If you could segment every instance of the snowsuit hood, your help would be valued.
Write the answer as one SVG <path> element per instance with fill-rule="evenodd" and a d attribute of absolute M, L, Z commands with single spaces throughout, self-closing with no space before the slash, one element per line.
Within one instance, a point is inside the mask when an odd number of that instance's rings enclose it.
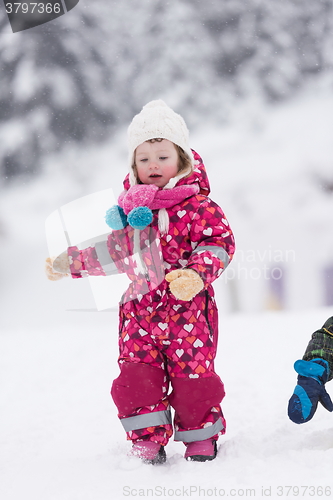
<path fill-rule="evenodd" d="M 175 185 L 175 186 L 192 185 L 197 184 L 200 189 L 199 193 L 208 196 L 210 192 L 210 186 L 206 170 L 201 158 L 193 149 L 192 151 L 194 158 L 194 167 L 190 173 L 186 176 L 179 179 Z M 123 182 L 124 189 L 127 191 L 130 189 L 130 174 L 127 174 Z M 160 189 L 165 189 L 164 187 Z"/>

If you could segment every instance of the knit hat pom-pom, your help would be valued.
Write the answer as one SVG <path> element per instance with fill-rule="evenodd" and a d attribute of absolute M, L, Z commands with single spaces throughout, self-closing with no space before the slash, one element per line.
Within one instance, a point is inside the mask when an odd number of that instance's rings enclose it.
<path fill-rule="evenodd" d="M 128 223 L 135 229 L 143 230 L 144 229 L 151 223 L 153 219 L 153 215 L 152 210 L 145 206 L 134 207 L 129 213 L 128 216 Z"/>
<path fill-rule="evenodd" d="M 153 100 L 146 104 L 143 108 L 146 109 L 162 107 L 168 108 L 167 104 L 162 100 L 160 99 L 156 99 L 158 100 Z"/>
<path fill-rule="evenodd" d="M 119 230 L 125 228 L 128 224 L 127 217 L 123 209 L 118 205 L 115 205 L 110 208 L 106 211 L 105 218 L 106 224 L 114 230 Z"/>

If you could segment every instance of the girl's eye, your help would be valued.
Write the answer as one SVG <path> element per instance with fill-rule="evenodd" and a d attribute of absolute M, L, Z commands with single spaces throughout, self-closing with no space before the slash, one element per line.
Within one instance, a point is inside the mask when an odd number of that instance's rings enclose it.
<path fill-rule="evenodd" d="M 140 162 L 147 162 L 147 159 L 146 158 L 142 158 L 141 160 L 140 158 Z"/>
<path fill-rule="evenodd" d="M 164 160 L 168 159 L 168 157 L 160 157 L 160 160 Z"/>

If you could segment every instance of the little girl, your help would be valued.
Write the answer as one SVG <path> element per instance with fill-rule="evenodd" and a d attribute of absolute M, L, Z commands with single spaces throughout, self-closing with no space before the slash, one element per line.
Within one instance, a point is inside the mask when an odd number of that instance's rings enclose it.
<path fill-rule="evenodd" d="M 119 315 L 119 360 L 120 374 L 113 382 L 111 393 L 118 410 L 118 415 L 129 440 L 133 442 L 131 454 L 139 456 L 146 463 L 163 463 L 166 458 L 164 449 L 173 432 L 170 405 L 175 411 L 174 420 L 175 440 L 185 442 L 185 459 L 196 461 L 212 460 L 216 457 L 218 437 L 225 433 L 226 424 L 220 405 L 225 394 L 223 383 L 214 370 L 218 333 L 218 316 L 212 283 L 224 270 L 231 260 L 234 252 L 234 237 L 221 208 L 208 197 L 210 189 L 204 165 L 199 155 L 190 149 L 188 130 L 182 117 L 169 108 L 162 100 L 149 102 L 134 118 L 128 129 L 129 159 L 130 171 L 124 181 L 124 190 L 115 206 L 108 211 L 106 221 L 113 230 L 106 240 L 86 249 L 71 247 L 54 261 L 47 259 L 47 274 L 50 279 L 55 280 L 70 272 L 74 279 L 87 275 L 107 275 L 116 272 L 126 272 L 132 282 L 121 299 Z"/>

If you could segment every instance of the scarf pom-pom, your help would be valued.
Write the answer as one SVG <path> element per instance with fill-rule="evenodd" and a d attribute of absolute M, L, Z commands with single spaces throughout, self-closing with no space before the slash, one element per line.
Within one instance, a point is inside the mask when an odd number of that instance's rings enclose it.
<path fill-rule="evenodd" d="M 110 208 L 106 211 L 105 218 L 106 224 L 114 230 L 119 230 L 125 228 L 128 224 L 127 217 L 123 209 L 118 205 L 115 205 Z"/>
<path fill-rule="evenodd" d="M 152 210 L 145 206 L 134 207 L 129 213 L 128 216 L 128 223 L 135 229 L 143 230 L 144 229 L 151 223 L 153 219 L 153 215 Z"/>

